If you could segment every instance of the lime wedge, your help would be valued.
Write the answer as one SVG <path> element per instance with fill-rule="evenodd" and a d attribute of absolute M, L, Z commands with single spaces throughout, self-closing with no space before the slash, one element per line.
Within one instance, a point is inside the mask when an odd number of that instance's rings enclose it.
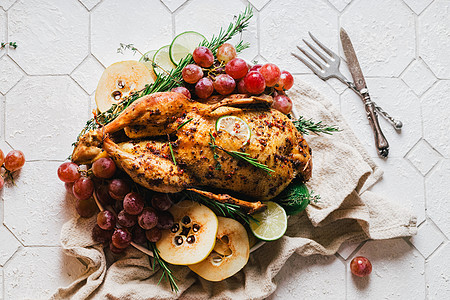
<path fill-rule="evenodd" d="M 169 72 L 174 69 L 175 69 L 176 66 L 172 63 L 169 57 L 169 45 L 167 45 L 162 47 L 158 50 L 157 51 L 153 57 L 153 61 L 159 66 L 154 66 L 153 69 L 155 73 L 155 74 L 159 74 L 163 72 L 163 70 Z"/>
<path fill-rule="evenodd" d="M 188 31 L 180 34 L 175 37 L 172 42 L 169 48 L 169 54 L 171 62 L 176 65 L 185 57 L 189 54 L 192 54 L 195 49 L 206 39 L 203 35 L 197 32 L 193 31 Z"/>
<path fill-rule="evenodd" d="M 216 131 L 224 131 L 228 133 L 242 142 L 242 145 L 246 145 L 250 140 L 251 134 L 251 130 L 248 124 L 242 119 L 238 117 L 234 116 L 224 116 L 219 118 L 216 122 L 215 127 Z"/>
<path fill-rule="evenodd" d="M 268 201 L 270 202 L 266 202 L 267 206 L 267 210 L 252 215 L 252 217 L 258 221 L 250 220 L 250 228 L 255 236 L 260 239 L 266 241 L 271 241 L 276 240 L 282 237 L 286 231 L 287 227 L 287 216 L 285 210 L 281 206 L 274 202 Z"/>
<path fill-rule="evenodd" d="M 149 70 L 153 72 L 153 66 L 151 60 L 153 60 L 154 56 L 157 51 L 158 50 L 151 50 L 147 52 L 138 60 L 143 63 L 144 63 Z M 147 57 L 148 59 L 148 60 L 146 59 Z"/>

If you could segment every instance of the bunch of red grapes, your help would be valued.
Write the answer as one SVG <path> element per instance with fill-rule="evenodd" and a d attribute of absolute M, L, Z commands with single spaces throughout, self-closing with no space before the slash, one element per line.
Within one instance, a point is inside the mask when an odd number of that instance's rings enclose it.
<path fill-rule="evenodd" d="M 22 168 L 25 163 L 25 157 L 22 151 L 18 150 L 13 150 L 11 151 L 5 156 L 2 150 L 0 148 L 0 168 L 4 168 L 6 174 L 10 176 L 11 176 L 11 172 L 17 171 L 18 170 Z M 2 190 L 5 182 L 4 179 L 3 175 L 0 175 L 0 190 Z"/>
<path fill-rule="evenodd" d="M 76 198 L 75 206 L 76 210 L 81 217 L 89 218 L 97 214 L 97 223 L 92 232 L 92 237 L 95 242 L 109 244 L 112 253 L 121 253 L 133 242 L 144 245 L 147 241 L 156 242 L 160 239 L 162 234 L 161 230 L 171 228 L 174 221 L 173 217 L 168 210 L 173 204 L 172 199 L 166 194 L 154 193 L 146 190 L 145 195 L 132 190 L 132 183 L 124 176 L 120 175 L 112 158 L 100 158 L 93 163 L 90 169 L 84 168 L 72 162 L 65 162 L 58 169 L 58 177 L 65 183 L 66 187 Z M 104 210 L 99 212 L 97 204 L 93 198 L 94 194 Z M 146 205 L 148 199 L 150 205 Z"/>
<path fill-rule="evenodd" d="M 275 64 L 269 63 L 262 65 L 258 64 L 250 67 L 245 60 L 238 58 L 235 47 L 229 43 L 225 43 L 217 49 L 216 59 L 209 48 L 202 46 L 196 48 L 193 52 L 193 58 L 196 64 L 190 64 L 184 67 L 182 71 L 182 76 L 187 85 L 195 94 L 199 99 L 205 99 L 211 96 L 215 91 L 222 95 L 227 95 L 232 93 L 236 93 L 256 95 L 263 93 L 274 95 L 273 107 L 287 115 L 292 109 L 292 101 L 283 93 L 292 87 L 294 82 L 293 76 L 288 71 L 282 71 Z M 184 94 L 186 97 L 191 98 L 191 93 L 187 87 L 175 87 L 172 91 Z"/>

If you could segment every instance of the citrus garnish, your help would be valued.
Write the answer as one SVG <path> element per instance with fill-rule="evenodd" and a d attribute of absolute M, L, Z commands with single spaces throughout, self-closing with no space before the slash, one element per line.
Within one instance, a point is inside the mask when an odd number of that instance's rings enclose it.
<path fill-rule="evenodd" d="M 269 201 L 265 204 L 267 204 L 267 208 L 265 211 L 254 214 L 251 216 L 256 220 L 250 220 L 250 228 L 255 236 L 260 239 L 266 241 L 271 241 L 276 240 L 282 237 L 286 231 L 287 227 L 287 216 L 285 210 L 281 206 L 274 202 Z"/>
<path fill-rule="evenodd" d="M 153 61 L 159 66 L 153 66 L 153 69 L 156 74 L 159 74 L 164 71 L 169 72 L 174 69 L 175 69 L 176 66 L 171 62 L 169 55 L 169 45 L 167 45 L 162 47 L 154 54 Z M 163 70 L 160 69 L 162 68 Z"/>
<path fill-rule="evenodd" d="M 178 65 L 181 60 L 189 54 L 192 54 L 195 49 L 206 39 L 203 35 L 197 32 L 193 31 L 188 31 L 180 34 L 175 37 L 172 42 L 169 48 L 169 56 L 171 61 L 174 65 Z"/>
<path fill-rule="evenodd" d="M 215 127 L 216 131 L 224 131 L 241 141 L 243 145 L 247 144 L 250 140 L 251 134 L 251 130 L 248 124 L 242 119 L 238 117 L 234 116 L 224 116 L 219 118 L 216 122 Z"/>

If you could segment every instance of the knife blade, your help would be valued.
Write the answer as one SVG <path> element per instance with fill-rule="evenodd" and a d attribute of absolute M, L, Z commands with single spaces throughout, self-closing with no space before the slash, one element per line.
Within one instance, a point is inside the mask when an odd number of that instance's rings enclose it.
<path fill-rule="evenodd" d="M 350 39 L 346 31 L 342 27 L 340 30 L 340 36 L 345 56 L 347 59 L 347 63 L 357 90 L 360 91 L 365 88 L 367 88 L 365 80 L 357 58 L 356 53 L 354 49 Z"/>

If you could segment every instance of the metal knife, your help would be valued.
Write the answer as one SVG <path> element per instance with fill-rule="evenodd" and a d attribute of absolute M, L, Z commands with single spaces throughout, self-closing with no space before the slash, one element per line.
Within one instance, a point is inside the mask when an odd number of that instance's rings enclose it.
<path fill-rule="evenodd" d="M 340 30 L 340 36 L 345 56 L 346 56 L 348 65 L 356 88 L 359 92 L 365 106 L 366 114 L 373 131 L 375 139 L 375 144 L 379 152 L 379 155 L 383 157 L 387 157 L 389 152 L 389 144 L 384 135 L 379 124 L 377 114 L 375 110 L 375 104 L 371 101 L 364 77 L 357 59 L 355 51 L 348 35 L 342 27 Z"/>

